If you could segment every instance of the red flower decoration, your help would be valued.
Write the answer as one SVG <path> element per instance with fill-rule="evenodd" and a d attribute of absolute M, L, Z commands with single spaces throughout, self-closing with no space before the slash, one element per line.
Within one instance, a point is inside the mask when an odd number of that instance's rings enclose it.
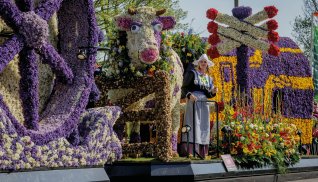
<path fill-rule="evenodd" d="M 216 47 L 212 47 L 208 49 L 207 52 L 208 56 L 212 58 L 213 59 L 219 57 L 220 57 L 220 55 Z"/>
<path fill-rule="evenodd" d="M 287 137 L 288 135 L 288 133 L 284 131 L 279 132 L 280 135 L 283 139 Z"/>
<path fill-rule="evenodd" d="M 270 20 L 266 23 L 267 25 L 268 30 L 276 30 L 278 27 L 278 22 L 275 20 Z"/>
<path fill-rule="evenodd" d="M 184 32 L 181 32 L 181 36 L 183 37 L 184 36 Z"/>
<path fill-rule="evenodd" d="M 218 111 L 221 112 L 224 110 L 224 102 L 217 102 L 218 107 Z"/>
<path fill-rule="evenodd" d="M 207 28 L 210 33 L 217 33 L 218 28 L 218 24 L 213 21 L 210 21 L 208 24 Z"/>
<path fill-rule="evenodd" d="M 273 44 L 271 44 L 269 49 L 268 52 L 270 54 L 276 56 L 278 56 L 280 52 L 279 48 L 275 45 Z"/>
<path fill-rule="evenodd" d="M 312 131 L 312 136 L 316 138 L 318 138 L 318 129 L 317 128 L 313 128 Z"/>
<path fill-rule="evenodd" d="M 218 11 L 215 9 L 213 8 L 209 8 L 211 9 L 208 9 L 206 13 L 206 17 L 212 20 L 215 20 L 216 16 L 217 18 Z"/>
<path fill-rule="evenodd" d="M 219 37 L 216 33 L 213 33 L 213 34 L 209 36 L 208 41 L 211 45 L 215 45 L 221 41 Z"/>
<path fill-rule="evenodd" d="M 239 113 L 237 112 L 235 112 L 232 117 L 234 119 L 236 119 Z"/>
<path fill-rule="evenodd" d="M 210 120 L 210 130 L 212 130 L 214 125 L 214 121 L 212 120 Z"/>
<path fill-rule="evenodd" d="M 271 18 L 277 15 L 278 11 L 278 9 L 274 6 L 268 6 L 263 9 L 266 11 L 266 12 L 268 16 L 268 18 Z"/>
<path fill-rule="evenodd" d="M 278 42 L 279 40 L 279 34 L 277 32 L 273 31 L 269 31 L 268 36 L 268 40 L 274 42 Z"/>

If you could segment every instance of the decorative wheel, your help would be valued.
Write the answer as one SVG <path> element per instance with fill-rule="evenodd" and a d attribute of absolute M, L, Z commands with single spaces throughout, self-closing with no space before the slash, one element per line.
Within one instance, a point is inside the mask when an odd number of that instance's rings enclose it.
<path fill-rule="evenodd" d="M 19 69 L 21 77 L 20 84 L 20 96 L 23 109 L 24 121 L 24 125 L 19 122 L 10 112 L 10 111 L 1 98 L 0 107 L 5 110 L 15 126 L 20 135 L 29 135 L 35 143 L 42 144 L 60 137 L 68 136 L 76 125 L 79 120 L 79 116 L 85 108 L 92 85 L 93 79 L 93 65 L 95 62 L 95 54 L 90 54 L 85 62 L 77 59 L 76 55 L 79 47 L 94 47 L 98 40 L 97 29 L 92 0 L 42 0 L 36 8 L 33 0 L 16 0 L 16 4 L 11 0 L 0 0 L 0 15 L 4 20 L 6 24 L 12 28 L 15 34 L 0 46 L 0 74 L 16 54 L 20 54 Z M 38 54 L 42 62 L 49 65 L 56 77 L 54 87 L 45 110 L 39 115 L 39 96 L 38 92 L 39 88 L 37 57 Z M 49 27 L 47 22 L 56 11 L 58 15 L 59 41 L 59 53 L 48 41 L 49 31 Z M 78 15 L 70 14 L 74 9 L 78 12 Z M 91 52 L 96 52 L 95 48 L 89 48 Z"/>

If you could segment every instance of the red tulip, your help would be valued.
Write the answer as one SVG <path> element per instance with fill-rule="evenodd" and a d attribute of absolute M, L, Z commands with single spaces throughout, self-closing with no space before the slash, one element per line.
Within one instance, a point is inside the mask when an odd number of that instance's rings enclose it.
<path fill-rule="evenodd" d="M 278 24 L 276 20 L 268 20 L 270 21 L 266 22 L 268 30 L 276 30 L 278 28 Z"/>
<path fill-rule="evenodd" d="M 213 33 L 217 33 L 218 28 L 218 24 L 213 21 L 210 21 L 207 26 L 207 28 L 209 32 L 215 34 Z"/>
<path fill-rule="evenodd" d="M 271 44 L 269 49 L 268 52 L 270 54 L 276 56 L 278 56 L 280 52 L 279 48 L 275 45 L 273 44 Z"/>
<path fill-rule="evenodd" d="M 213 33 L 213 34 L 209 36 L 208 41 L 211 45 L 215 45 L 219 43 L 220 42 L 221 42 L 220 38 L 219 37 L 216 33 Z"/>
<path fill-rule="evenodd" d="M 278 9 L 274 6 L 268 6 L 263 9 L 266 11 L 266 12 L 268 16 L 268 18 L 271 18 L 277 15 L 278 11 Z"/>
<path fill-rule="evenodd" d="M 217 18 L 218 11 L 215 9 L 213 8 L 209 8 L 211 9 L 208 9 L 206 13 L 206 17 L 212 20 L 215 20 L 216 16 Z"/>
<path fill-rule="evenodd" d="M 213 59 L 219 57 L 220 57 L 220 55 L 216 47 L 211 47 L 211 48 L 207 50 L 207 52 L 208 56 L 209 56 Z"/>
<path fill-rule="evenodd" d="M 269 31 L 268 36 L 268 40 L 274 42 L 278 42 L 279 40 L 279 36 L 277 32 L 273 31 Z"/>

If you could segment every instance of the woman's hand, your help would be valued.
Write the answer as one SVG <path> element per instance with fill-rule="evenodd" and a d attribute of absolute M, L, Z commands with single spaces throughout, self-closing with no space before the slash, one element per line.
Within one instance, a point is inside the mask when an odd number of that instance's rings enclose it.
<path fill-rule="evenodd" d="M 197 97 L 192 94 L 190 96 L 190 101 L 194 102 L 197 101 Z"/>
<path fill-rule="evenodd" d="M 213 87 L 211 92 L 213 93 L 211 94 L 216 94 L 218 90 L 218 88 L 217 87 Z"/>

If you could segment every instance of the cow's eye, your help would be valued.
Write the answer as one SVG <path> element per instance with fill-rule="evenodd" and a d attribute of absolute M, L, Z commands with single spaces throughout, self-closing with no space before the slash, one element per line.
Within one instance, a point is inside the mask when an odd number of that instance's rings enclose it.
<path fill-rule="evenodd" d="M 153 25 L 153 29 L 158 32 L 162 31 L 162 27 L 163 29 L 162 24 L 158 23 Z"/>
<path fill-rule="evenodd" d="M 140 28 L 140 26 L 136 25 L 132 25 L 131 28 L 131 32 L 135 33 L 139 32 Z"/>

